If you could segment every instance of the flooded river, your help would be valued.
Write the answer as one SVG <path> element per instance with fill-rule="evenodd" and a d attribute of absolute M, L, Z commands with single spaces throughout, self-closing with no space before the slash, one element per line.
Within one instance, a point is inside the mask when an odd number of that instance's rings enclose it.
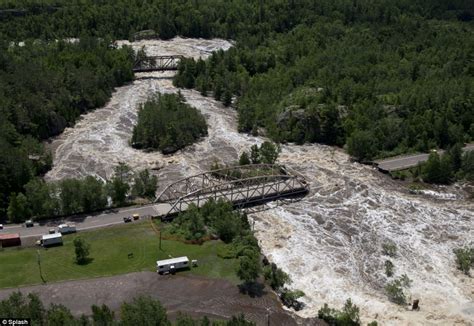
<path fill-rule="evenodd" d="M 298 313 L 303 316 L 314 316 L 324 303 L 340 308 L 348 297 L 360 307 L 364 322 L 376 320 L 385 325 L 429 324 L 438 325 L 471 325 L 474 319 L 474 281 L 456 270 L 452 249 L 474 240 L 474 205 L 472 200 L 462 198 L 442 200 L 434 196 L 411 195 L 403 187 L 368 167 L 352 162 L 342 150 L 320 145 L 284 145 L 279 162 L 294 168 L 307 178 L 311 186 L 311 193 L 301 201 L 253 214 L 256 233 L 264 253 L 293 277 L 292 288 L 304 290 L 307 307 Z M 73 128 L 69 128 L 51 143 L 54 153 L 54 167 L 45 178 L 49 180 L 92 175 L 109 179 L 117 162 L 124 162 L 137 170 L 145 168 L 153 169 L 160 179 L 160 188 L 177 179 L 208 169 L 214 160 L 229 162 L 236 160 L 243 149 L 262 142 L 262 138 L 237 133 L 236 111 L 194 91 L 180 90 L 187 102 L 201 111 L 206 117 L 209 127 L 209 136 L 198 143 L 167 157 L 159 153 L 147 153 L 131 148 L 129 144 L 139 105 L 158 92 L 165 93 L 178 92 L 171 82 L 172 72 L 139 74 L 133 83 L 116 89 L 109 103 L 104 107 L 85 115 Z M 412 299 L 420 299 L 421 311 L 413 312 L 389 302 L 383 292 L 387 279 L 384 270 L 385 257 L 380 247 L 387 242 L 395 243 L 399 253 L 392 260 L 395 267 L 395 277 L 406 273 L 413 282 L 409 291 Z M 190 57 L 208 57 L 213 50 L 230 48 L 231 43 L 223 40 L 202 40 L 177 38 L 169 41 L 143 41 L 130 44 L 137 49 L 144 45 L 149 55 L 179 54 Z"/>

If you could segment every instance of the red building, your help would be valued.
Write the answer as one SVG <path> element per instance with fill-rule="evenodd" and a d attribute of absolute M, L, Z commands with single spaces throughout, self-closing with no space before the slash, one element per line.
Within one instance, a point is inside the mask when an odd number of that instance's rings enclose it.
<path fill-rule="evenodd" d="M 0 247 L 5 247 L 20 246 L 21 244 L 20 234 L 0 234 Z"/>

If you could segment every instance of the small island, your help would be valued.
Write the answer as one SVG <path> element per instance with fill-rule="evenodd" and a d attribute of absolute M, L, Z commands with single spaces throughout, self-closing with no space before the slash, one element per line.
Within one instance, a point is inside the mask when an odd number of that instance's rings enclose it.
<path fill-rule="evenodd" d="M 131 143 L 133 148 L 152 150 L 158 150 L 165 154 L 171 154 L 182 148 L 193 143 L 202 137 L 207 135 L 207 125 L 204 117 L 197 109 L 185 103 L 184 99 L 181 94 L 160 94 L 150 99 L 140 107 L 138 114 L 138 123 L 134 128 Z"/>

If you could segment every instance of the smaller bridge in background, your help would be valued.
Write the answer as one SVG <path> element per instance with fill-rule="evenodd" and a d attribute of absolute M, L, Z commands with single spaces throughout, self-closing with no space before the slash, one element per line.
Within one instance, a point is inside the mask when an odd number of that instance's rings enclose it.
<path fill-rule="evenodd" d="M 200 207 L 210 200 L 216 200 L 223 199 L 230 202 L 237 208 L 241 208 L 256 205 L 260 205 L 274 200 L 304 196 L 309 192 L 309 186 L 304 177 L 292 170 L 280 165 L 264 164 L 249 165 L 230 167 L 201 173 L 178 181 L 167 186 L 156 199 L 154 203 L 159 203 L 160 208 L 168 211 L 161 216 L 162 220 L 170 219 L 174 215 L 184 211 L 192 204 Z"/>
<path fill-rule="evenodd" d="M 164 71 L 170 71 L 177 70 L 180 60 L 184 58 L 183 56 L 179 55 L 169 55 L 165 56 L 151 56 L 138 59 L 135 63 L 133 68 L 133 72 L 143 72 Z"/>

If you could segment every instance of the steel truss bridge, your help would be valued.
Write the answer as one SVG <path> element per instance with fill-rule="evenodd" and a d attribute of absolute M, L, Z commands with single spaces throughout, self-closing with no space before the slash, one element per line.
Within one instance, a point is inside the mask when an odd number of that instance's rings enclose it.
<path fill-rule="evenodd" d="M 180 60 L 184 58 L 183 56 L 179 55 L 170 55 L 166 56 L 151 56 L 142 58 L 138 60 L 134 63 L 133 72 L 145 72 L 160 71 L 164 71 L 177 70 Z"/>
<path fill-rule="evenodd" d="M 186 210 L 192 204 L 200 207 L 210 200 L 216 200 L 223 199 L 231 202 L 236 208 L 240 208 L 263 204 L 270 201 L 287 198 L 296 198 L 306 195 L 309 191 L 309 186 L 303 176 L 292 170 L 280 165 L 264 164 L 229 167 L 197 174 L 180 180 L 167 186 L 156 199 L 155 203 L 167 204 L 167 212 L 161 216 L 162 220 L 170 219 L 175 215 Z"/>

